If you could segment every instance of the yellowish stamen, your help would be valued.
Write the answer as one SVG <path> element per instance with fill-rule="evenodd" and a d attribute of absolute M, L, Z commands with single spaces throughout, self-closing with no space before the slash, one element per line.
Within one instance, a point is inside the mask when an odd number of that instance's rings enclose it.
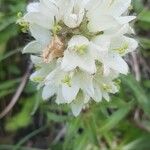
<path fill-rule="evenodd" d="M 40 77 L 36 77 L 32 78 L 32 81 L 35 82 L 41 82 L 45 79 L 44 78 L 39 76 Z"/>
<path fill-rule="evenodd" d="M 24 34 L 25 33 L 28 31 L 29 27 L 29 23 L 23 19 L 23 15 L 20 11 L 17 15 L 18 19 L 16 23 L 20 25 L 21 26 L 21 30 Z"/>
<path fill-rule="evenodd" d="M 113 50 L 117 51 L 120 55 L 124 54 L 129 47 L 128 44 L 125 44 L 121 46 L 121 47 L 113 49 Z"/>
<path fill-rule="evenodd" d="M 65 75 L 64 80 L 63 78 L 62 83 L 64 83 L 68 86 L 71 87 L 71 77 L 69 75 Z"/>
<path fill-rule="evenodd" d="M 87 49 L 87 45 L 79 45 L 81 46 L 76 46 L 74 47 L 77 53 L 79 53 L 81 55 L 85 54 Z"/>
<path fill-rule="evenodd" d="M 111 90 L 111 86 L 107 84 L 103 84 L 102 86 L 103 90 L 109 92 Z"/>

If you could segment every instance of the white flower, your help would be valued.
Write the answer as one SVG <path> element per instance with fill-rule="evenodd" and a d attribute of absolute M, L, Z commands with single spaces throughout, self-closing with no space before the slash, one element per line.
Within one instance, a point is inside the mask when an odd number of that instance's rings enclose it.
<path fill-rule="evenodd" d="M 57 0 L 59 1 L 53 0 L 40 0 L 40 2 L 38 4 L 37 2 L 29 4 L 27 8 L 28 13 L 24 16 L 24 18 L 26 21 L 31 23 L 34 24 L 34 23 L 48 29 L 52 29 L 55 24 L 55 20 L 57 23 L 61 20 L 63 21 L 65 25 L 71 28 L 75 28 L 79 26 L 82 21 L 85 14 L 85 1 L 73 0 Z"/>
<path fill-rule="evenodd" d="M 99 70 L 95 75 L 93 81 L 94 79 L 93 83 L 94 87 L 94 95 L 93 99 L 97 102 L 100 102 L 102 99 L 103 98 L 107 100 L 108 102 L 110 99 L 109 95 L 110 93 L 114 94 L 117 93 L 119 89 L 118 90 L 118 86 L 114 80 L 117 78 L 118 78 L 118 73 L 117 73 L 113 71 L 110 72 L 108 76 L 104 76 L 101 70 L 99 68 Z"/>
<path fill-rule="evenodd" d="M 77 70 L 73 72 L 65 72 L 61 70 L 60 66 L 59 66 L 51 72 L 46 76 L 45 81 L 44 80 L 45 85 L 43 89 L 43 99 L 48 99 L 55 94 L 57 95 L 56 101 L 58 104 L 67 103 L 69 104 L 70 103 L 74 100 L 75 100 L 80 89 L 90 97 L 92 97 L 94 94 L 94 90 L 93 86 L 92 81 L 93 78 L 89 75 L 83 72 Z"/>
<path fill-rule="evenodd" d="M 40 83 L 39 84 L 38 88 L 41 88 L 43 86 L 44 82 L 45 79 L 50 72 L 54 70 L 52 69 L 55 69 L 56 65 L 56 61 L 54 61 L 49 64 L 47 64 L 43 63 L 43 62 L 42 58 L 37 56 L 31 55 L 31 59 L 33 63 L 37 69 L 36 70 L 32 75 L 31 73 L 30 79 L 34 82 Z"/>
<path fill-rule="evenodd" d="M 92 49 L 90 47 L 90 43 L 88 39 L 82 36 L 78 35 L 73 37 L 72 37 L 70 41 L 68 42 L 68 46 L 66 51 L 64 52 L 64 56 L 62 60 L 62 69 L 66 71 L 70 71 L 76 69 L 74 68 L 79 67 L 81 70 L 86 71 L 92 74 L 96 72 L 95 59 L 94 61 L 93 53 Z"/>
<path fill-rule="evenodd" d="M 52 1 L 48 3 L 52 3 L 51 4 L 49 9 L 49 4 L 47 7 L 47 1 L 43 0 L 39 0 L 41 1 L 39 3 L 35 2 L 37 3 L 32 3 L 28 5 L 27 11 L 28 11 L 26 15 L 24 16 L 24 20 L 30 23 L 30 24 L 34 24 L 39 25 L 47 29 L 52 29 L 52 28 L 54 25 L 54 18 L 58 19 L 58 10 L 56 6 L 54 5 Z"/>
<path fill-rule="evenodd" d="M 102 43 L 102 42 L 100 41 L 104 39 L 101 39 L 101 37 L 98 38 L 94 40 L 96 41 L 93 41 L 94 45 L 93 43 L 93 48 L 98 49 L 96 50 L 100 52 L 96 54 L 98 55 L 97 56 L 96 59 L 103 64 L 104 70 L 104 75 L 108 75 L 109 74 L 111 69 L 112 69 L 119 72 L 119 73 L 126 74 L 128 73 L 128 66 L 127 64 L 119 54 L 114 52 L 109 51 L 110 46 L 110 42 L 107 46 L 108 46 L 107 51 L 99 51 L 100 48 Z M 109 40 L 108 38 L 107 40 Z"/>
<path fill-rule="evenodd" d="M 24 31 L 28 29 L 35 40 L 27 44 L 23 50 L 23 53 L 31 53 L 31 60 L 37 70 L 31 75 L 30 79 L 38 84 L 38 89 L 43 88 L 42 97 L 45 101 L 56 95 L 56 104 L 68 104 L 75 116 L 79 115 L 83 108 L 87 108 L 88 104 L 93 100 L 97 102 L 101 102 L 103 98 L 108 101 L 110 100 L 110 94 L 114 94 L 119 91 L 118 78 L 120 74 L 128 74 L 128 66 L 123 58 L 126 54 L 135 50 L 138 46 L 137 41 L 129 36 L 127 35 L 134 34 L 133 30 L 130 26 L 129 22 L 135 18 L 134 16 L 127 16 L 128 12 L 128 8 L 131 4 L 131 0 L 56 0 L 39 0 L 41 1 L 29 4 L 27 8 L 27 12 L 24 17 L 20 18 L 17 22 L 22 26 Z"/>
<path fill-rule="evenodd" d="M 85 108 L 87 104 L 90 100 L 90 97 L 81 92 L 79 92 L 76 99 L 70 104 L 70 106 L 74 115 L 74 116 L 78 116 L 83 108 Z"/>
<path fill-rule="evenodd" d="M 43 50 L 46 48 L 51 41 L 51 37 L 52 39 L 50 32 L 46 29 L 38 25 L 32 24 L 30 27 L 30 31 L 32 35 L 32 36 L 36 39 L 28 44 L 27 45 L 23 50 L 23 53 L 28 53 L 42 55 Z"/>
<path fill-rule="evenodd" d="M 128 9 L 128 8 L 131 4 L 131 0 L 90 0 L 87 6 L 88 12 L 87 11 L 87 16 L 89 20 L 89 22 L 88 26 L 90 31 L 93 32 L 97 32 L 106 30 L 116 26 L 123 25 L 135 19 L 135 16 L 125 16 L 124 14 Z"/>
<path fill-rule="evenodd" d="M 138 46 L 137 41 L 131 38 L 122 35 L 129 31 L 128 25 L 126 25 L 121 28 L 117 30 L 118 32 L 111 32 L 109 33 L 108 31 L 102 35 L 96 37 L 93 41 L 93 47 L 99 51 L 99 53 L 97 53 L 97 57 L 96 59 L 100 61 L 104 66 L 104 74 L 109 74 L 110 70 L 111 69 L 112 69 L 119 72 L 119 73 L 126 74 L 128 73 L 128 67 L 127 63 L 123 60 L 122 56 L 123 56 L 128 53 L 133 51 L 136 50 L 137 46 Z M 106 48 L 101 51 L 101 47 L 104 45 L 108 48 Z M 113 30 L 115 31 L 117 29 Z"/>
<path fill-rule="evenodd" d="M 78 27 L 81 23 L 85 14 L 85 2 L 80 0 L 69 0 L 68 3 L 68 5 L 66 7 L 66 11 L 64 12 L 64 16 L 63 20 L 66 25 L 71 28 L 74 28 Z"/>

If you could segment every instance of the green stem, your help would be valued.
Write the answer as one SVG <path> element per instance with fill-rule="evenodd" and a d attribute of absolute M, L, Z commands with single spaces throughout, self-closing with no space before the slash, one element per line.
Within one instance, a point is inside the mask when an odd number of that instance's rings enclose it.
<path fill-rule="evenodd" d="M 40 133 L 45 130 L 48 126 L 48 124 L 34 131 L 28 135 L 26 136 L 17 143 L 17 145 L 11 150 L 19 150 L 20 146 L 27 142 L 28 140 Z"/>

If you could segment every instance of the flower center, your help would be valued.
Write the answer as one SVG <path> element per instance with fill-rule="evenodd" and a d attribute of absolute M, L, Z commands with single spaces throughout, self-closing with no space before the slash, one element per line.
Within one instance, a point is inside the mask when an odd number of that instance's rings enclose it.
<path fill-rule="evenodd" d="M 74 46 L 76 52 L 81 55 L 85 54 L 88 46 L 85 44 L 81 45 Z"/>
<path fill-rule="evenodd" d="M 111 86 L 107 84 L 102 84 L 102 86 L 103 90 L 109 92 L 111 90 Z"/>
<path fill-rule="evenodd" d="M 25 21 L 23 18 L 23 16 L 21 12 L 20 11 L 17 15 L 18 18 L 17 23 L 18 24 L 21 26 L 21 30 L 24 34 L 25 33 L 28 31 L 29 27 L 29 22 Z"/>
<path fill-rule="evenodd" d="M 121 46 L 121 47 L 113 49 L 114 50 L 118 52 L 120 54 L 124 54 L 129 47 L 127 43 L 126 43 Z"/>
<path fill-rule="evenodd" d="M 67 86 L 71 87 L 71 77 L 69 75 L 65 75 L 64 80 L 63 78 L 62 83 L 66 84 Z"/>

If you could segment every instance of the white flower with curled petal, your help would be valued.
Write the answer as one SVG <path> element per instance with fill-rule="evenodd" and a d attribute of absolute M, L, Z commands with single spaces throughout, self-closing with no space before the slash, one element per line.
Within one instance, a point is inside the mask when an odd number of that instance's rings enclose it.
<path fill-rule="evenodd" d="M 43 51 L 51 41 L 52 38 L 50 33 L 49 30 L 46 29 L 38 25 L 33 24 L 29 26 L 31 34 L 35 39 L 35 40 L 26 45 L 24 49 L 23 48 L 23 53 L 28 53 L 41 55 Z"/>
<path fill-rule="evenodd" d="M 115 79 L 117 79 L 119 75 L 118 73 L 112 70 L 108 73 L 110 74 L 106 76 L 103 75 L 103 71 L 99 68 L 98 72 L 94 75 L 93 81 L 94 91 L 94 96 L 92 97 L 96 102 L 100 102 L 102 99 L 103 98 L 108 101 L 110 100 L 110 96 L 109 95 L 110 93 L 113 94 L 117 93 L 119 90 L 117 83 L 116 81 L 115 83 Z"/>
<path fill-rule="evenodd" d="M 76 98 L 70 105 L 73 115 L 77 117 L 80 113 L 82 110 L 83 109 L 84 109 L 90 100 L 90 97 L 85 94 L 84 93 L 80 91 L 77 96 Z"/>
<path fill-rule="evenodd" d="M 97 57 L 96 59 L 100 61 L 104 66 L 104 70 L 105 74 L 109 74 L 110 69 L 115 69 L 113 70 L 120 72 L 118 73 L 127 74 L 128 72 L 128 67 L 127 63 L 123 60 L 122 56 L 123 56 L 128 53 L 133 51 L 136 50 L 136 49 L 138 45 L 137 41 L 132 38 L 130 38 L 123 35 L 128 32 L 131 31 L 128 25 L 126 25 L 122 27 L 117 30 L 115 27 L 114 33 L 112 30 L 110 33 L 107 31 L 103 33 L 105 34 L 95 37 L 97 38 L 93 39 L 93 45 L 96 50 L 97 48 L 98 54 L 97 52 Z M 104 44 L 107 48 L 101 51 L 101 48 Z"/>
<path fill-rule="evenodd" d="M 52 69 L 55 69 L 57 63 L 55 62 L 57 61 L 54 61 L 49 64 L 47 64 L 43 63 L 43 62 L 42 58 L 34 55 L 31 55 L 31 60 L 32 62 L 35 66 L 37 68 L 35 72 L 31 74 L 30 79 L 30 80 L 39 84 L 38 87 L 39 88 L 41 88 L 43 85 L 43 83 L 48 74 L 54 70 Z"/>
<path fill-rule="evenodd" d="M 92 74 L 96 72 L 96 70 L 95 61 L 92 53 L 93 53 L 91 49 L 90 48 L 90 43 L 88 39 L 83 36 L 78 35 L 73 37 L 72 37 L 70 41 L 68 42 L 68 46 L 64 53 L 64 57 L 63 57 L 61 66 L 64 71 L 71 71 L 78 67 L 82 70 Z"/>
<path fill-rule="evenodd" d="M 120 25 L 123 25 L 135 19 L 135 16 L 126 16 L 125 13 L 128 9 L 131 4 L 131 0 L 89 0 L 89 1 L 86 7 L 88 11 L 87 10 L 87 15 L 89 22 L 88 27 L 91 32 L 96 32 L 103 31 L 109 29 L 113 28 L 111 27 L 116 27 Z"/>
<path fill-rule="evenodd" d="M 38 2 L 37 2 L 29 4 L 27 8 L 28 13 L 24 16 L 24 19 L 28 22 L 33 24 L 34 23 L 39 25 L 43 27 L 48 29 L 52 29 L 56 20 L 56 22 L 63 21 L 65 25 L 71 28 L 75 28 L 79 26 L 81 23 L 85 14 L 85 7 L 86 3 L 85 0 L 84 1 L 74 0 L 63 0 L 59 1 L 53 0 L 40 0 L 39 4 Z"/>
<path fill-rule="evenodd" d="M 127 64 L 121 56 L 117 53 L 109 51 L 110 45 L 110 41 L 108 38 L 107 41 L 109 44 L 106 46 L 108 46 L 108 50 L 106 51 L 101 51 L 99 50 L 101 46 L 102 42 L 100 41 L 102 40 L 103 42 L 103 37 L 101 40 L 101 38 L 102 37 L 98 37 L 94 40 L 93 41 L 93 48 L 97 49 L 97 54 L 96 59 L 102 63 L 104 67 L 104 75 L 108 75 L 110 71 L 110 69 L 112 69 L 119 72 L 119 73 L 126 74 L 128 73 L 128 66 Z"/>
<path fill-rule="evenodd" d="M 24 17 L 23 17 L 25 21 L 29 22 L 31 24 L 36 24 L 41 26 L 47 29 L 52 29 L 54 25 L 55 22 L 54 17 L 57 20 L 59 20 L 59 16 L 58 9 L 54 3 L 52 2 L 54 1 L 49 1 L 49 4 L 48 6 L 46 2 L 48 2 L 48 1 L 43 0 L 39 0 L 41 1 L 39 2 L 30 3 L 27 8 L 27 15 L 26 13 Z"/>
<path fill-rule="evenodd" d="M 65 12 L 64 10 L 64 13 L 63 20 L 66 25 L 71 28 L 75 28 L 79 26 L 81 23 L 85 14 L 85 4 L 87 4 L 83 1 L 79 0 L 69 0 L 68 2 L 68 6 L 65 8 L 67 8 Z"/>
<path fill-rule="evenodd" d="M 119 90 L 117 82 L 116 82 L 120 74 L 128 74 L 128 66 L 123 57 L 128 53 L 134 51 L 137 47 L 137 41 L 127 35 L 134 33 L 133 29 L 130 27 L 129 22 L 135 18 L 134 16 L 126 16 L 128 13 L 128 8 L 131 4 L 131 0 L 56 0 L 38 0 L 40 2 L 30 3 L 27 8 L 27 12 L 23 18 L 21 14 L 17 24 L 22 25 L 22 31 L 27 31 L 27 28 L 35 40 L 31 42 L 23 49 L 23 53 L 31 53 L 31 60 L 35 67 L 35 72 L 31 75 L 30 79 L 38 84 L 38 89 L 43 88 L 42 96 L 45 101 L 56 95 L 56 104 L 68 104 L 71 108 L 74 115 L 77 116 L 88 104 L 92 100 L 100 102 L 103 98 L 108 101 L 110 100 L 109 94 L 115 94 Z"/>
<path fill-rule="evenodd" d="M 81 71 L 77 70 L 73 72 L 65 72 L 61 70 L 60 66 L 59 66 L 51 72 L 50 73 L 45 79 L 44 83 L 45 83 L 43 90 L 43 99 L 48 99 L 55 94 L 57 95 L 56 102 L 59 104 L 66 103 L 70 103 L 75 100 L 79 90 L 81 90 L 87 95 L 91 98 L 94 94 L 94 90 L 92 81 L 93 79 L 91 76 Z"/>

